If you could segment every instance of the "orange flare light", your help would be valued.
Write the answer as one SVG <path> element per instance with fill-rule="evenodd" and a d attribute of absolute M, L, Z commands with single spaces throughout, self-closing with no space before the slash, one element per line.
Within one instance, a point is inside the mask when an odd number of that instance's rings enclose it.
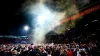
<path fill-rule="evenodd" d="M 62 25 L 63 24 L 71 20 L 75 20 L 82 16 L 83 16 L 92 12 L 97 11 L 95 10 L 100 10 L 100 5 L 96 5 L 98 6 L 95 6 L 84 11 L 74 15 L 65 19 L 61 20 Z"/>

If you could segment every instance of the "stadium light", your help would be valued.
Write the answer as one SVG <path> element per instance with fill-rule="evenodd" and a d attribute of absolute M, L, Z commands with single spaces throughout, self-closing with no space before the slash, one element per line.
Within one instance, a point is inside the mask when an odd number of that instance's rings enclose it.
<path fill-rule="evenodd" d="M 29 27 L 28 26 L 24 26 L 24 30 L 27 31 L 29 30 Z"/>

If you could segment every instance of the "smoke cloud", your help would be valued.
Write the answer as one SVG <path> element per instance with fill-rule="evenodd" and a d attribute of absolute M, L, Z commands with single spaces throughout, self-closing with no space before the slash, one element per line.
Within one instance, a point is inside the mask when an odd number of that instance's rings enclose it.
<path fill-rule="evenodd" d="M 61 22 L 59 21 L 74 14 L 78 13 L 78 10 L 76 5 L 71 2 L 73 1 L 67 0 L 64 1 L 60 0 L 56 1 L 56 3 L 52 1 L 48 0 L 40 0 L 32 1 L 34 0 L 30 0 L 26 1 L 26 2 L 23 7 L 24 12 L 25 11 L 32 16 L 32 20 L 30 19 L 28 20 L 31 20 L 33 27 L 33 29 L 31 33 L 31 36 L 34 38 L 33 43 L 37 44 L 41 43 L 45 43 L 45 36 L 49 31 L 53 30 L 57 33 L 63 31 L 61 30 L 65 31 L 66 29 L 66 27 L 71 28 L 65 25 L 64 24 L 61 28 L 60 26 L 58 30 L 58 27 L 56 31 L 54 28 L 60 25 L 61 27 Z M 49 2 L 49 4 L 44 3 L 46 2 Z M 85 3 L 86 2 L 87 4 L 87 1 L 83 2 Z M 34 14 L 35 16 L 36 17 L 33 16 Z M 72 21 L 73 25 L 74 25 L 74 24 Z M 62 31 L 59 31 L 60 30 Z"/>

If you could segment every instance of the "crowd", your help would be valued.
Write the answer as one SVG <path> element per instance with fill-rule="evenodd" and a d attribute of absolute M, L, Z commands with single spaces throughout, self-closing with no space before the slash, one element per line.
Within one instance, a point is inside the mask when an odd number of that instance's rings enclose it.
<path fill-rule="evenodd" d="M 100 56 L 99 50 L 97 49 L 95 44 L 78 44 L 74 43 L 70 44 L 56 44 L 50 43 L 52 44 L 37 44 L 39 45 L 33 44 L 0 44 L 0 56 Z"/>

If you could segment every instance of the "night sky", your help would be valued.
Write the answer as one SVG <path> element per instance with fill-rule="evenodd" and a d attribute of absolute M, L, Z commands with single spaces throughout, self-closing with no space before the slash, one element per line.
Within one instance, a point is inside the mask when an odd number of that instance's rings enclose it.
<path fill-rule="evenodd" d="M 28 25 L 30 28 L 32 27 L 31 24 L 28 19 L 22 11 L 22 4 L 26 1 L 24 0 L 1 0 L 0 3 L 0 35 L 27 35 L 31 30 L 25 33 L 25 31 L 23 29 L 24 25 Z M 100 29 L 99 25 L 100 27 L 100 19 L 99 21 L 100 17 L 99 14 L 100 16 L 100 11 L 98 11 L 100 10 L 96 11 L 84 16 L 82 20 L 79 20 L 77 24 L 76 25 L 76 30 L 81 33 L 81 32 L 84 33 L 89 32 L 93 33 L 97 33 L 99 36 Z M 94 20 L 99 20 L 96 22 L 91 22 Z M 90 0 L 94 2 L 95 1 L 97 0 Z M 87 24 L 88 24 L 88 26 L 84 26 Z M 100 6 L 100 3 L 98 3 L 99 4 Z"/>
<path fill-rule="evenodd" d="M 22 8 L 21 9 L 23 2 L 24 4 L 24 0 L 8 0 L 10 1 L 6 0 L 4 0 L 0 3 L 2 3 L 1 5 L 1 9 L 0 13 L 1 11 L 0 15 L 1 13 L 0 22 L 0 35 L 11 35 L 9 34 L 14 35 L 23 35 L 21 34 L 23 29 L 24 25 L 29 25 L 27 19 L 28 18 L 25 18 L 23 13 L 21 12 Z"/>

